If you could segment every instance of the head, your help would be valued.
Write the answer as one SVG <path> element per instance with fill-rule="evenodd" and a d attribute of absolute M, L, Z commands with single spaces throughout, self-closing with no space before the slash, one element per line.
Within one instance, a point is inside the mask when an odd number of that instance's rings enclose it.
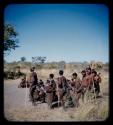
<path fill-rule="evenodd" d="M 33 72 L 34 72 L 34 68 L 30 68 L 30 71 Z"/>
<path fill-rule="evenodd" d="M 49 77 L 49 78 L 53 79 L 54 78 L 54 74 L 50 74 Z"/>
<path fill-rule="evenodd" d="M 60 70 L 59 73 L 60 76 L 63 75 L 64 71 L 63 73 L 63 70 Z"/>
<path fill-rule="evenodd" d="M 47 82 L 47 84 L 51 82 L 47 79 L 46 84 Z"/>
<path fill-rule="evenodd" d="M 30 71 L 34 72 L 35 68 L 33 65 L 30 69 Z"/>
<path fill-rule="evenodd" d="M 96 76 L 97 74 L 97 72 L 96 71 L 92 71 L 93 76 Z"/>
<path fill-rule="evenodd" d="M 77 73 L 76 72 L 72 74 L 73 79 L 76 79 L 77 77 Z"/>
<path fill-rule="evenodd" d="M 91 74 L 91 68 L 86 68 L 86 74 L 89 74 L 87 75 Z"/>
<path fill-rule="evenodd" d="M 42 85 L 44 84 L 42 80 L 40 78 L 39 84 Z"/>
<path fill-rule="evenodd" d="M 42 82 L 42 79 L 40 79 L 40 82 Z"/>
<path fill-rule="evenodd" d="M 86 75 L 86 71 L 84 70 L 83 69 L 81 73 L 83 77 L 84 76 Z"/>
<path fill-rule="evenodd" d="M 93 73 L 95 70 L 96 69 L 91 69 L 91 73 Z"/>

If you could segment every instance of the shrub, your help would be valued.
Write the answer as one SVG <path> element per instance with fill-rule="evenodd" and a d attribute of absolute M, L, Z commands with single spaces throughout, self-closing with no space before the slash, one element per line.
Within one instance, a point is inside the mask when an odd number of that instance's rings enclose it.
<path fill-rule="evenodd" d="M 15 73 L 15 78 L 19 78 L 23 76 L 26 76 L 26 74 L 19 71 L 20 72 Z"/>
<path fill-rule="evenodd" d="M 19 78 L 23 76 L 26 76 L 26 74 L 19 71 L 19 72 L 8 71 L 4 71 L 4 78 L 7 79 L 12 79 Z"/>

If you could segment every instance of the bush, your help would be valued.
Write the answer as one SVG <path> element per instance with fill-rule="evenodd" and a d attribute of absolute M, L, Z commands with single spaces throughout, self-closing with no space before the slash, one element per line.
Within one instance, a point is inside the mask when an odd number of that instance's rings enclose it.
<path fill-rule="evenodd" d="M 42 69 L 43 67 L 43 65 L 41 64 L 36 64 L 35 68 L 36 66 L 36 69 Z"/>
<path fill-rule="evenodd" d="M 8 77 L 9 71 L 5 71 L 4 74 L 4 78 L 7 79 L 8 79 Z"/>
<path fill-rule="evenodd" d="M 12 79 L 19 78 L 23 76 L 26 76 L 26 74 L 19 71 L 19 72 L 8 71 L 4 71 L 4 78 L 7 79 Z"/>
<path fill-rule="evenodd" d="M 14 79 L 15 73 L 16 72 L 12 72 L 12 71 L 8 73 L 8 79 Z"/>
<path fill-rule="evenodd" d="M 46 69 L 57 69 L 58 68 L 58 64 L 54 63 L 44 63 L 46 64 L 42 64 L 38 65 L 40 64 L 37 65 L 38 69 L 43 69 L 41 68 Z"/>
<path fill-rule="evenodd" d="M 20 72 L 15 73 L 15 78 L 19 78 L 23 76 L 26 76 L 26 74 L 19 71 Z"/>
<path fill-rule="evenodd" d="M 56 69 L 58 66 L 52 63 L 48 65 L 48 68 L 51 69 Z"/>

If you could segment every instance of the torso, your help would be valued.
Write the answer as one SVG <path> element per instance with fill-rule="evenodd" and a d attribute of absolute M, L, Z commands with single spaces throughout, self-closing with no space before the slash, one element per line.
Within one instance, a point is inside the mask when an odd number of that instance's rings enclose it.
<path fill-rule="evenodd" d="M 32 85 L 30 86 L 37 84 L 37 79 L 38 81 L 36 72 L 32 72 L 34 73 L 29 73 L 27 79 L 27 81 Z"/>
<path fill-rule="evenodd" d="M 101 79 L 97 74 L 94 78 L 94 83 L 99 84 L 101 81 Z"/>
<path fill-rule="evenodd" d="M 57 83 L 59 88 L 63 88 L 63 83 L 66 83 L 66 78 L 63 76 L 57 78 Z"/>
<path fill-rule="evenodd" d="M 46 92 L 53 92 L 55 89 L 55 83 L 54 79 L 49 79 L 47 80 L 51 83 L 46 83 L 45 88 L 46 88 Z"/>
<path fill-rule="evenodd" d="M 88 87 L 88 77 L 86 76 L 82 78 L 82 86 L 84 87 Z"/>
<path fill-rule="evenodd" d="M 93 81 L 94 83 L 93 79 L 93 77 L 94 79 L 93 74 L 91 74 L 87 77 L 89 77 L 89 83 L 90 89 L 93 85 Z"/>
<path fill-rule="evenodd" d="M 73 79 L 72 83 L 71 81 L 71 86 L 77 89 L 79 89 L 81 85 L 81 81 L 78 77 L 75 79 Z"/>

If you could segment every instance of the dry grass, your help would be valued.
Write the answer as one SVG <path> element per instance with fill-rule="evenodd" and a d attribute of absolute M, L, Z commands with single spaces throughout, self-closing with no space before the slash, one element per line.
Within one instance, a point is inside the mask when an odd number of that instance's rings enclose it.
<path fill-rule="evenodd" d="M 101 121 L 106 120 L 106 119 L 108 116 L 108 104 L 104 102 L 103 103 L 100 107 L 99 105 L 99 107 L 95 105 L 90 103 L 86 105 L 82 105 L 78 108 L 69 109 L 66 111 L 65 112 L 62 108 L 58 108 L 51 110 L 47 109 L 47 105 L 45 104 L 39 105 L 35 107 L 29 107 L 29 109 L 22 108 L 21 110 L 17 109 L 12 109 L 7 111 L 5 115 L 9 121 Z"/>
<path fill-rule="evenodd" d="M 80 107 L 76 108 L 70 108 L 65 111 L 61 108 L 63 107 L 52 109 L 54 110 L 50 110 L 47 108 L 47 104 L 40 104 L 37 106 L 31 106 L 31 104 L 32 103 L 28 102 L 27 108 L 18 106 L 14 107 L 13 107 L 9 104 L 8 103 L 8 99 L 10 95 L 7 95 L 7 92 L 5 93 L 4 94 L 6 100 L 4 113 L 7 120 L 8 119 L 10 121 L 102 121 L 107 119 L 109 112 L 109 105 L 108 101 L 109 95 L 109 80 L 108 73 L 106 72 L 101 71 L 102 81 L 101 85 L 100 83 L 101 89 L 101 93 L 99 94 L 103 97 L 96 100 L 96 104 L 93 102 L 88 102 L 82 103 L 80 99 Z M 52 69 L 48 69 L 46 70 L 42 69 L 40 70 L 36 70 L 39 79 L 46 80 L 51 72 L 55 74 L 55 79 L 58 75 L 58 70 Z M 5 81 L 7 80 L 4 81 L 7 89 L 8 90 L 11 85 L 13 86 L 14 84 L 17 86 L 19 83 L 15 81 L 15 83 L 12 80 Z M 71 77 L 72 72 L 76 71 L 74 69 L 73 71 L 68 69 L 64 70 L 65 74 L 64 75 L 68 78 L 70 79 Z M 25 90 L 20 89 L 19 91 L 15 86 L 16 91 L 19 93 Z M 19 98 L 22 99 L 22 97 L 19 97 L 19 95 L 16 95 L 17 93 L 11 93 L 14 94 L 13 96 L 18 96 L 18 102 Z M 27 72 L 29 72 L 29 69 L 23 69 L 22 71 L 26 73 Z M 79 76 L 80 78 L 81 76 L 81 75 L 78 70 Z M 9 83 L 13 83 L 12 84 L 9 85 Z M 23 94 L 25 94 L 24 91 Z"/>

